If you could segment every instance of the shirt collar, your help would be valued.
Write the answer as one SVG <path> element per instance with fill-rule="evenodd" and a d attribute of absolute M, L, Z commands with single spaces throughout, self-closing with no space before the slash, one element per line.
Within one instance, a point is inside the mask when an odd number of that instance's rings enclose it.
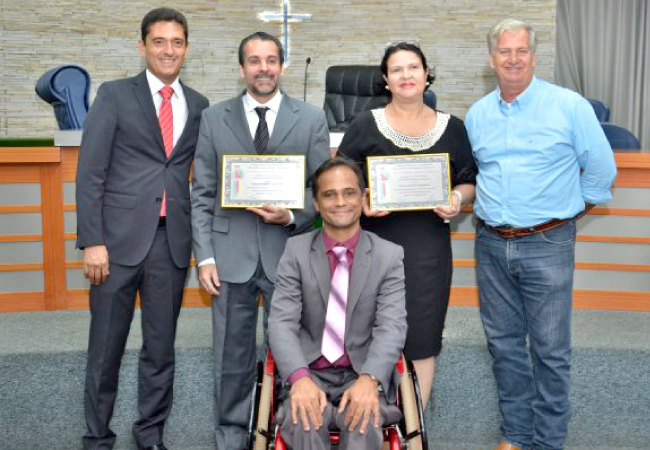
<path fill-rule="evenodd" d="M 335 246 L 340 245 L 345 246 L 350 253 L 354 254 L 355 249 L 360 237 L 360 229 L 349 239 L 343 243 L 338 242 L 329 236 L 323 228 L 323 239 L 326 252 L 331 251 Z"/>
<path fill-rule="evenodd" d="M 260 107 L 268 107 L 272 111 L 277 114 L 279 111 L 280 106 L 283 96 L 282 92 L 279 89 L 274 96 L 270 100 L 264 104 L 260 103 L 252 97 L 248 91 L 246 91 L 243 97 L 243 102 L 244 108 L 247 113 L 254 111 L 255 108 Z"/>
<path fill-rule="evenodd" d="M 146 76 L 148 83 L 152 96 L 158 93 L 165 85 L 165 84 L 148 69 L 146 69 Z M 175 95 L 179 98 L 182 93 L 182 89 L 179 76 L 177 76 L 173 83 L 170 84 L 174 92 L 173 95 Z"/>
<path fill-rule="evenodd" d="M 531 82 L 523 92 L 516 97 L 510 105 L 515 105 L 522 109 L 531 103 L 534 97 L 534 92 L 536 91 L 537 85 L 539 82 L 535 75 L 531 81 Z M 497 85 L 497 98 L 500 106 L 506 106 L 506 102 L 502 98 L 500 89 Z"/>

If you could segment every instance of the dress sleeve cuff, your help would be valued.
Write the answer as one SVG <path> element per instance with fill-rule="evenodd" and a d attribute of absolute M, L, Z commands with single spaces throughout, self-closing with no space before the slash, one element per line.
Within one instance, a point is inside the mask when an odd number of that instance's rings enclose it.
<path fill-rule="evenodd" d="M 583 186 L 583 200 L 587 203 L 597 205 L 605 203 L 612 199 L 612 194 L 610 188 L 600 188 L 594 187 L 586 189 Z"/>
<path fill-rule="evenodd" d="M 288 378 L 288 382 L 290 386 L 291 386 L 300 379 L 310 375 L 309 369 L 305 367 L 295 370 Z"/>

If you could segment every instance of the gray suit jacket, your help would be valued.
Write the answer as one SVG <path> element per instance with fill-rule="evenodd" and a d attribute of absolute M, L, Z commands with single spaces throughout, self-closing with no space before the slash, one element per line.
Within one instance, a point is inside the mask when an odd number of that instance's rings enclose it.
<path fill-rule="evenodd" d="M 196 146 L 201 111 L 208 107 L 208 99 L 183 84 L 183 92 L 187 102 L 188 114 L 187 122 L 170 158 L 166 157 L 162 136 L 146 74 L 142 72 L 135 77 L 112 81 L 101 85 L 86 120 L 79 155 L 76 186 L 78 248 L 101 244 L 107 245 L 110 262 L 128 266 L 137 265 L 144 259 L 153 241 L 157 228 L 163 191 L 167 194 L 167 235 L 173 260 L 176 266 L 184 269 L 189 264 L 191 252 L 189 173 Z"/>
<path fill-rule="evenodd" d="M 267 224 L 255 214 L 242 209 L 221 209 L 222 156 L 226 154 L 257 154 L 243 107 L 243 94 L 234 98 L 216 105 L 203 112 L 196 155 L 192 188 L 192 224 L 194 251 L 199 262 L 209 258 L 215 258 L 220 279 L 232 283 L 244 283 L 252 277 L 260 256 L 266 276 L 274 283 L 277 265 L 289 235 L 300 233 L 310 229 L 316 214 L 312 206 L 310 182 L 305 188 L 305 210 L 294 210 L 295 224 L 289 227 Z M 307 180 L 322 163 L 329 158 L 329 134 L 324 112 L 320 109 L 284 95 L 268 145 L 269 153 L 282 154 L 306 154 Z"/>
<path fill-rule="evenodd" d="M 354 255 L 348 294 L 346 321 L 345 346 L 356 374 L 369 373 L 380 381 L 389 401 L 394 401 L 399 378 L 394 368 L 405 342 L 407 326 L 406 320 L 403 251 L 401 247 L 380 238 L 374 234 L 362 230 Z M 329 266 L 321 231 L 317 230 L 289 240 L 279 265 L 268 325 L 269 343 L 279 371 L 284 381 L 296 370 L 307 366 L 321 356 L 321 347 L 331 281 Z"/>

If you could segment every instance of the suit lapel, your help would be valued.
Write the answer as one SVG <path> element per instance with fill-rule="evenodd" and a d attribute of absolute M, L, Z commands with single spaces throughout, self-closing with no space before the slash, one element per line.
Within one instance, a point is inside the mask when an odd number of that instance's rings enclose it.
<path fill-rule="evenodd" d="M 311 261 L 311 269 L 316 279 L 322 299 L 326 309 L 331 283 L 331 279 L 328 259 L 325 250 L 323 239 L 322 230 L 316 236 L 312 242 L 310 263 Z"/>
<path fill-rule="evenodd" d="M 371 246 L 370 241 L 366 233 L 362 230 L 355 252 L 351 272 L 351 277 L 349 285 L 346 312 L 346 322 L 349 322 L 353 310 L 360 297 L 363 288 L 370 272 L 371 256 Z"/>
<path fill-rule="evenodd" d="M 247 153 L 256 154 L 253 140 L 251 135 L 243 105 L 243 93 L 241 95 L 235 98 L 226 106 L 225 111 L 228 113 L 224 116 L 224 120 L 242 146 L 242 149 Z"/>
<path fill-rule="evenodd" d="M 155 107 L 145 72 L 144 71 L 134 78 L 134 92 L 140 106 L 142 108 L 143 114 L 150 129 L 150 135 L 153 135 L 163 155 L 165 155 L 164 142 L 163 144 L 162 134 L 156 113 Z"/>
<path fill-rule="evenodd" d="M 296 124 L 298 121 L 300 108 L 299 103 L 290 98 L 287 94 L 283 94 L 283 98 L 277 116 L 272 134 L 269 141 L 268 148 L 272 153 L 276 153 L 276 150 L 281 147 L 282 142 L 290 131 Z"/>

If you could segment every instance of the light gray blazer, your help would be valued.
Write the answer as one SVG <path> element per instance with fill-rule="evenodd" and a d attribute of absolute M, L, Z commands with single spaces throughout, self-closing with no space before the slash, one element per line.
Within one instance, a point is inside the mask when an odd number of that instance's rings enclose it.
<path fill-rule="evenodd" d="M 211 257 L 216 259 L 220 280 L 233 283 L 243 283 L 251 278 L 256 268 L 260 255 L 265 273 L 271 282 L 275 281 L 276 268 L 288 237 L 311 229 L 316 214 L 311 201 L 312 196 L 309 179 L 318 167 L 329 158 L 329 134 L 324 112 L 320 109 L 284 95 L 268 146 L 269 154 L 306 154 L 307 182 L 305 189 L 305 210 L 293 210 L 295 221 L 294 225 L 287 227 L 266 224 L 255 214 L 242 209 L 222 209 L 220 193 L 222 181 L 222 156 L 228 154 L 257 154 L 245 114 L 242 94 L 205 110 L 202 116 L 194 166 L 191 200 L 192 204 L 192 233 L 194 249 L 198 263 Z"/>
<path fill-rule="evenodd" d="M 405 342 L 407 326 L 406 320 L 403 248 L 382 239 L 373 233 L 362 230 L 354 255 L 347 304 L 345 346 L 356 374 L 369 373 L 380 381 L 389 401 L 394 401 L 398 379 L 395 365 Z M 278 268 L 275 291 L 271 304 L 268 328 L 270 346 L 280 373 L 285 382 L 295 370 L 307 366 L 321 356 L 321 345 L 331 281 L 329 266 L 321 230 L 316 231 L 289 239 Z"/>

